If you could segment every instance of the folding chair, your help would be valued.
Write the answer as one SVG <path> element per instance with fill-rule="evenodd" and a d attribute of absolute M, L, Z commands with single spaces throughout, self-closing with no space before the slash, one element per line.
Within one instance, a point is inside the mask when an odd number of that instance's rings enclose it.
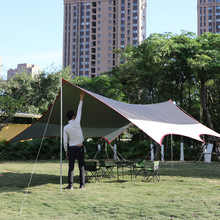
<path fill-rule="evenodd" d="M 110 178 L 114 177 L 113 170 L 114 169 L 114 165 L 107 165 L 105 164 L 105 160 L 103 159 L 99 159 L 99 166 L 101 170 L 102 174 L 102 177 Z"/>
<path fill-rule="evenodd" d="M 153 163 L 153 167 L 147 168 L 144 169 L 144 178 L 143 182 L 153 182 L 157 181 L 158 182 L 160 181 L 159 168 L 159 161 L 154 161 Z"/>
<path fill-rule="evenodd" d="M 85 177 L 88 182 L 91 180 L 91 182 L 95 182 L 99 181 L 99 172 L 100 168 L 97 168 L 97 162 L 95 161 L 85 161 Z"/>
<path fill-rule="evenodd" d="M 145 166 L 145 160 L 142 160 L 138 162 L 133 165 L 133 176 L 136 178 L 138 174 L 139 174 L 144 170 Z"/>

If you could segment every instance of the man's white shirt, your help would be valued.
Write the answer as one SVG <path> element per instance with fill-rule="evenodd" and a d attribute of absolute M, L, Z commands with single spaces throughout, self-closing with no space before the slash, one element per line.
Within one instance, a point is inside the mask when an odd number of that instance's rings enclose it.
<path fill-rule="evenodd" d="M 67 125 L 64 128 L 63 136 L 64 144 L 64 148 L 66 152 L 67 150 L 67 148 L 69 142 L 69 146 L 75 146 L 81 144 L 84 140 L 83 134 L 80 123 L 81 120 L 82 110 L 83 101 L 80 101 L 78 107 L 76 118 L 69 121 Z"/>

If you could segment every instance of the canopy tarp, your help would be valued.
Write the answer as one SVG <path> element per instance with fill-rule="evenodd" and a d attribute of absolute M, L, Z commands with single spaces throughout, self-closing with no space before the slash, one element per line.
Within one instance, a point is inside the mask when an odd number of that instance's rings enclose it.
<path fill-rule="evenodd" d="M 49 137 L 55 136 L 60 138 L 61 120 L 61 99 L 62 101 L 62 116 L 63 123 L 62 127 L 68 123 L 66 116 L 67 111 L 72 110 L 77 111 L 79 100 L 79 95 L 81 91 L 85 91 L 82 113 L 81 124 L 83 132 L 85 138 L 94 137 L 101 137 L 105 139 L 110 143 L 125 130 L 133 124 L 140 128 L 144 132 L 154 140 L 161 145 L 164 136 L 171 134 L 182 135 L 196 140 L 203 141 L 200 137 L 202 135 L 208 135 L 220 137 L 220 134 L 203 125 L 176 107 L 171 100 L 165 102 L 154 104 L 145 105 L 129 104 L 113 100 L 86 90 L 70 83 L 62 79 L 62 93 L 60 92 L 52 106 L 46 111 L 44 115 L 28 128 L 18 135 L 6 143 L 10 143 L 26 139 L 42 137 L 44 136 Z"/>

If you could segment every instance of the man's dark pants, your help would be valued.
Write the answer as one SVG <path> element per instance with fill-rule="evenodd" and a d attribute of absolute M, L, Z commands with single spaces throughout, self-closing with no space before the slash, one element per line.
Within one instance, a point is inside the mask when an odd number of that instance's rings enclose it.
<path fill-rule="evenodd" d="M 72 186 L 73 184 L 74 172 L 74 168 L 75 160 L 77 157 L 79 169 L 80 175 L 80 186 L 84 185 L 85 183 L 85 178 L 84 161 L 84 147 L 82 146 L 72 146 L 68 147 L 68 153 L 69 163 L 68 180 L 69 186 Z"/>

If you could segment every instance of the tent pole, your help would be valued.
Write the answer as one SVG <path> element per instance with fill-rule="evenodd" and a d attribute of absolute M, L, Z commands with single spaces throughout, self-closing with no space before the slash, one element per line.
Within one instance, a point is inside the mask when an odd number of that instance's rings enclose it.
<path fill-rule="evenodd" d="M 173 174 L 173 137 L 171 133 L 171 168 Z"/>
<path fill-rule="evenodd" d="M 62 83 L 62 79 L 61 77 L 60 84 L 61 82 L 61 86 L 60 101 L 60 191 L 62 191 L 62 139 L 63 141 L 62 132 L 62 119 L 63 111 L 62 113 L 63 109 L 62 110 L 63 103 L 63 99 L 61 98 L 63 98 Z"/>

